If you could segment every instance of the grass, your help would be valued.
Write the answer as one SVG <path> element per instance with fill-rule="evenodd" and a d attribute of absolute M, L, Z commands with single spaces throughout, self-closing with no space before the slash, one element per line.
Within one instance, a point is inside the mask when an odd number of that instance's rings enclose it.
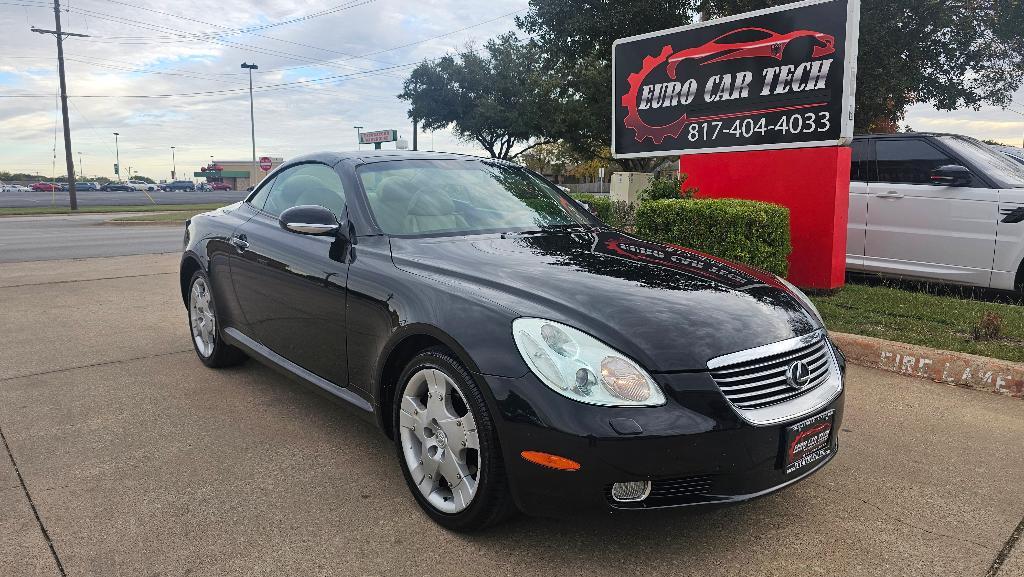
<path fill-rule="evenodd" d="M 75 213 L 111 213 L 136 212 L 192 211 L 198 213 L 222 207 L 225 203 L 211 203 L 206 204 L 156 205 L 157 204 L 135 205 L 84 206 L 79 207 Z M 27 216 L 38 215 L 71 214 L 72 212 L 68 207 L 62 207 L 50 206 L 46 207 L 34 207 L 0 208 L 0 216 Z"/>
<path fill-rule="evenodd" d="M 925 290 L 906 290 L 903 285 L 891 283 L 871 284 L 850 283 L 832 295 L 811 297 L 831 330 L 1014 361 L 1024 361 L 1024 306 L 1002 302 L 991 302 L 977 299 L 974 291 L 966 288 L 958 294 L 950 289 L 931 290 L 927 287 L 917 287 Z M 973 332 L 988 311 L 1001 318 L 1001 336 L 990 340 L 978 340 L 973 337 Z"/>
<path fill-rule="evenodd" d="M 209 209 L 194 209 L 190 210 L 176 210 L 172 212 L 166 212 L 117 217 L 110 220 L 114 222 L 159 222 L 163 223 L 172 222 L 182 222 L 196 215 L 206 211 Z"/>

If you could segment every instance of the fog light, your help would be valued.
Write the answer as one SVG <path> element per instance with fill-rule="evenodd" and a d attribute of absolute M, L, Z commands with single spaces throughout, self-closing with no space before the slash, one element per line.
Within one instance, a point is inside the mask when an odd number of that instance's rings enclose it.
<path fill-rule="evenodd" d="M 632 502 L 641 501 L 649 496 L 651 489 L 651 481 L 633 481 L 627 482 L 613 483 L 611 492 L 612 497 L 615 501 L 624 502 Z"/>

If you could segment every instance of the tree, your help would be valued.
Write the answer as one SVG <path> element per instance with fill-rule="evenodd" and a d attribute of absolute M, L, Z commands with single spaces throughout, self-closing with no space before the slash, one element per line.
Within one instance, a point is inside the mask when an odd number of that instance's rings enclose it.
<path fill-rule="evenodd" d="M 511 159 L 534 147 L 553 140 L 546 137 L 550 127 L 545 122 L 545 113 L 551 109 L 552 80 L 541 72 L 534 64 L 538 58 L 534 45 L 523 43 L 512 32 L 486 42 L 483 51 L 465 50 L 456 56 L 448 55 L 435 61 L 425 61 L 416 67 L 405 82 L 399 98 L 410 102 L 409 117 L 418 119 L 425 131 L 451 127 L 462 140 L 478 142 L 493 158 Z M 535 141 L 513 154 L 514 148 L 531 141 Z"/>
<path fill-rule="evenodd" d="M 543 69 L 558 79 L 552 104 L 552 129 L 549 134 L 565 141 L 578 156 L 610 161 L 611 61 L 611 47 L 614 40 L 690 22 L 692 12 L 690 0 L 645 0 L 641 2 L 594 2 L 590 0 L 530 0 L 530 10 L 525 16 L 516 18 L 518 27 L 530 34 L 542 57 L 538 61 Z M 661 162 L 658 158 L 648 159 L 624 159 L 619 162 L 628 170 L 649 170 Z"/>
<path fill-rule="evenodd" d="M 1006 107 L 1024 79 L 1024 7 L 1022 0 L 981 0 L 942 2 L 935 0 L 862 0 L 855 126 L 857 132 L 887 132 L 898 126 L 909 106 L 916 103 L 929 103 L 941 110 L 979 108 L 982 103 Z M 701 10 L 711 17 L 724 16 L 786 3 L 790 0 L 702 0 Z"/>
<path fill-rule="evenodd" d="M 966 107 L 978 108 L 982 103 L 1006 107 L 1024 79 L 1024 5 L 1021 0 L 982 0 L 943 2 L 936 0 L 862 0 L 855 128 L 858 132 L 896 131 L 910 104 L 928 102 L 945 111 Z M 530 12 L 517 19 L 517 25 L 532 36 L 542 55 L 541 65 L 562 78 L 555 103 L 557 136 L 585 154 L 600 157 L 610 144 L 611 76 L 610 57 L 613 40 L 689 23 L 698 11 L 708 19 L 786 3 L 792 0 L 653 0 L 641 2 L 594 2 L 590 0 L 530 0 Z M 620 162 L 629 170 L 650 170 L 661 161 L 657 159 L 626 159 Z"/>

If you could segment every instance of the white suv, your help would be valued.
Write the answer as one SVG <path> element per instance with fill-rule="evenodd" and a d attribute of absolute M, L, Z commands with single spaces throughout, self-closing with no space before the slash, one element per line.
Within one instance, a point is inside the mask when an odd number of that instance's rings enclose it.
<path fill-rule="evenodd" d="M 1024 168 L 978 141 L 964 136 L 928 133 L 856 136 L 853 143 L 847 249 L 847 270 L 1012 290 L 1024 290 Z"/>

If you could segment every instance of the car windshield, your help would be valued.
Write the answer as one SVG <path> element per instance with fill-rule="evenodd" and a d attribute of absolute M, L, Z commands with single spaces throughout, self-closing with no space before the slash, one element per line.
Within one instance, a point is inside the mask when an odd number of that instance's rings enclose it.
<path fill-rule="evenodd" d="M 433 234 L 463 234 L 504 231 L 524 231 L 586 226 L 592 226 L 593 222 L 583 214 L 551 184 L 523 168 L 493 162 L 472 160 L 400 160 L 369 164 L 359 168 L 358 173 L 375 219 L 385 233 L 397 236 Z"/>
<path fill-rule="evenodd" d="M 1014 163 L 1011 159 L 1000 153 L 994 151 L 982 142 L 967 138 L 951 136 L 944 136 L 939 138 L 955 152 L 984 171 L 986 175 L 995 180 L 998 186 L 1004 188 L 1024 188 L 1024 166 Z"/>

